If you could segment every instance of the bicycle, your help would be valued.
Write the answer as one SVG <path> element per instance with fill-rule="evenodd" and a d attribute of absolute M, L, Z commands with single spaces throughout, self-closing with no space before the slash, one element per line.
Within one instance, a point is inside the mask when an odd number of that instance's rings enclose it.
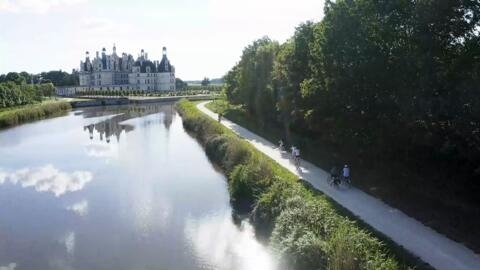
<path fill-rule="evenodd" d="M 347 188 L 349 188 L 351 185 L 351 177 L 345 177 L 343 175 L 341 181 L 343 185 Z"/>
<path fill-rule="evenodd" d="M 283 140 L 282 142 L 280 139 L 278 148 L 280 152 L 282 152 L 286 149 L 284 147 Z"/>
<path fill-rule="evenodd" d="M 332 186 L 339 187 L 341 183 L 341 180 L 339 176 L 337 175 L 330 175 L 328 181 L 329 185 Z"/>
<path fill-rule="evenodd" d="M 296 156 L 294 158 L 294 163 L 296 168 L 299 168 L 300 166 L 300 157 Z"/>

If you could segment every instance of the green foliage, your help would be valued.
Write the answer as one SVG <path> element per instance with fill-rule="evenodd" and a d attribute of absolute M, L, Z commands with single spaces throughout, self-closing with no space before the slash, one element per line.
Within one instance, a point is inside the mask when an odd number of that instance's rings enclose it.
<path fill-rule="evenodd" d="M 211 160 L 221 166 L 228 176 L 228 186 L 233 206 L 238 211 L 251 211 L 251 220 L 258 233 L 270 238 L 270 243 L 284 260 L 284 264 L 289 269 L 401 269 L 398 263 L 380 241 L 358 227 L 356 223 L 339 214 L 324 196 L 316 195 L 299 183 L 295 176 L 269 158 L 259 152 L 232 132 L 217 122 L 198 111 L 193 103 L 182 99 L 177 104 L 177 108 L 182 117 L 185 129 L 193 133 L 205 147 L 207 154 Z M 341 238 L 344 233 L 349 234 Z"/>
<path fill-rule="evenodd" d="M 79 79 L 78 72 L 74 72 L 70 74 L 61 70 L 57 71 L 41 72 L 40 77 L 44 80 L 48 80 L 56 86 L 74 86 L 79 85 Z"/>
<path fill-rule="evenodd" d="M 5 82 L 13 82 L 19 85 L 23 84 L 27 84 L 34 83 L 34 84 L 45 83 L 46 84 L 51 83 L 56 86 L 74 86 L 79 84 L 79 79 L 78 72 L 75 71 L 70 74 L 66 72 L 62 71 L 55 71 L 43 72 L 39 74 L 30 74 L 24 71 L 19 73 L 15 72 L 10 72 L 5 75 L 0 75 L 0 83 Z"/>
<path fill-rule="evenodd" d="M 452 212 L 468 210 L 467 216 L 478 216 L 480 181 L 480 89 L 480 4 L 478 0 L 438 1 L 423 0 L 417 1 L 402 0 L 396 1 L 339 0 L 325 2 L 325 15 L 321 22 L 309 22 L 299 25 L 290 39 L 281 45 L 264 37 L 245 47 L 240 60 L 224 77 L 226 98 L 229 102 L 246 110 L 246 119 L 263 130 L 270 124 L 279 127 L 282 133 L 277 135 L 290 144 L 296 143 L 293 133 L 297 133 L 308 142 L 314 140 L 349 154 L 343 157 L 356 167 L 392 167 L 399 163 L 409 170 L 394 180 L 388 176 L 369 185 L 381 189 L 393 189 L 400 186 L 410 190 L 396 193 L 404 200 L 424 199 L 425 205 L 442 204 Z M 419 192 L 418 185 L 419 177 L 430 190 Z M 424 219 L 430 221 L 431 217 L 448 211 L 440 210 Z M 451 218 L 447 221 L 456 225 L 459 219 Z M 468 223 L 462 230 L 467 231 Z M 450 199 L 442 199 L 446 194 Z"/>
<path fill-rule="evenodd" d="M 188 85 L 188 84 L 179 78 L 176 78 L 175 81 L 176 90 L 181 90 L 187 87 Z"/>
<path fill-rule="evenodd" d="M 202 80 L 201 85 L 204 86 L 208 86 L 210 83 L 210 79 L 206 77 Z"/>
<path fill-rule="evenodd" d="M 0 83 L 0 109 L 5 108 L 23 105 L 36 103 L 41 101 L 45 97 L 51 97 L 54 93 L 54 87 L 51 83 L 37 84 L 33 85 L 29 84 L 21 84 L 19 85 L 11 81 L 3 83 Z"/>
<path fill-rule="evenodd" d="M 71 108 L 70 102 L 47 102 L 40 104 L 30 105 L 23 107 L 15 108 L 0 112 L 0 128 L 4 128 L 32 121 L 54 116 L 60 114 L 64 113 Z"/>

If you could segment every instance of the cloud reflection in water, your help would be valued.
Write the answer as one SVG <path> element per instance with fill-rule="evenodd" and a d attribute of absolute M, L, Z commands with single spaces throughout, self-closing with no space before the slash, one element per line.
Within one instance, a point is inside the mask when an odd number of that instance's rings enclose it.
<path fill-rule="evenodd" d="M 113 144 L 101 145 L 103 144 L 86 144 L 84 147 L 87 156 L 101 158 L 113 158 L 118 157 L 118 149 L 117 145 Z"/>
<path fill-rule="evenodd" d="M 71 173 L 61 172 L 57 168 L 50 164 L 42 167 L 32 169 L 30 168 L 25 168 L 10 172 L 0 169 L 0 185 L 7 181 L 13 184 L 20 184 L 23 188 L 34 187 L 37 192 L 50 192 L 54 194 L 58 197 L 68 192 L 74 192 L 83 189 L 85 185 L 92 180 L 92 174 L 87 171 L 75 171 Z"/>
<path fill-rule="evenodd" d="M 17 266 L 16 263 L 11 263 L 5 266 L 0 266 L 0 270 L 14 270 L 16 267 Z"/>
<path fill-rule="evenodd" d="M 206 218 L 199 220 L 189 219 L 186 224 L 185 233 L 199 259 L 204 263 L 220 269 L 233 269 L 244 270 L 257 269 L 268 270 L 277 269 L 273 257 L 267 249 L 256 241 L 252 226 L 244 220 L 239 228 L 232 223 L 231 215 L 227 215 L 221 216 L 215 216 Z"/>
<path fill-rule="evenodd" d="M 65 236 L 62 242 L 64 243 L 66 250 L 69 255 L 73 255 L 75 247 L 75 233 L 73 232 L 68 232 Z"/>
<path fill-rule="evenodd" d="M 85 216 L 88 212 L 88 201 L 84 200 L 69 206 L 65 208 L 70 211 L 71 211 L 80 216 Z"/>

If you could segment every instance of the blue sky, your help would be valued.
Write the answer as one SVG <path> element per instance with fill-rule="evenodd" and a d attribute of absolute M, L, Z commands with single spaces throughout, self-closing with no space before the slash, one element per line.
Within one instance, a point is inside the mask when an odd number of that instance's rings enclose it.
<path fill-rule="evenodd" d="M 160 59 L 163 45 L 167 47 L 169 58 L 176 68 L 177 77 L 188 80 L 200 79 L 206 76 L 212 78 L 223 76 L 238 60 L 244 47 L 254 40 L 266 35 L 273 39 L 283 42 L 293 34 L 295 26 L 307 20 L 319 21 L 323 15 L 323 0 L 180 0 L 165 1 L 161 0 L 138 1 L 124 0 L 111 1 L 75 0 L 0 0 L 0 74 L 15 71 L 36 72 L 61 69 L 70 72 L 73 67 L 77 69 L 87 50 L 93 55 L 105 46 L 109 54 L 115 42 L 117 47 L 117 53 L 126 52 L 135 56 L 144 48 L 150 59 Z"/>

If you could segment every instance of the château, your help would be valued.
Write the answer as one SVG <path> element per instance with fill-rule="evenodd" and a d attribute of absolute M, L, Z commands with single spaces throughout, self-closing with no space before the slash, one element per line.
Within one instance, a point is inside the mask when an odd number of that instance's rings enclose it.
<path fill-rule="evenodd" d="M 125 53 L 118 55 L 114 44 L 111 54 L 107 54 L 106 49 L 103 48 L 101 54 L 97 51 L 95 56 L 92 60 L 88 51 L 86 52 L 84 61 L 80 61 L 79 78 L 79 86 L 56 89 L 62 95 L 71 95 L 83 91 L 94 90 L 98 91 L 107 90 L 137 90 L 150 92 L 159 91 L 175 91 L 175 67 L 172 65 L 167 57 L 167 48 L 163 47 L 161 60 L 150 60 L 147 53 L 142 49 L 136 60 L 133 55 Z"/>

